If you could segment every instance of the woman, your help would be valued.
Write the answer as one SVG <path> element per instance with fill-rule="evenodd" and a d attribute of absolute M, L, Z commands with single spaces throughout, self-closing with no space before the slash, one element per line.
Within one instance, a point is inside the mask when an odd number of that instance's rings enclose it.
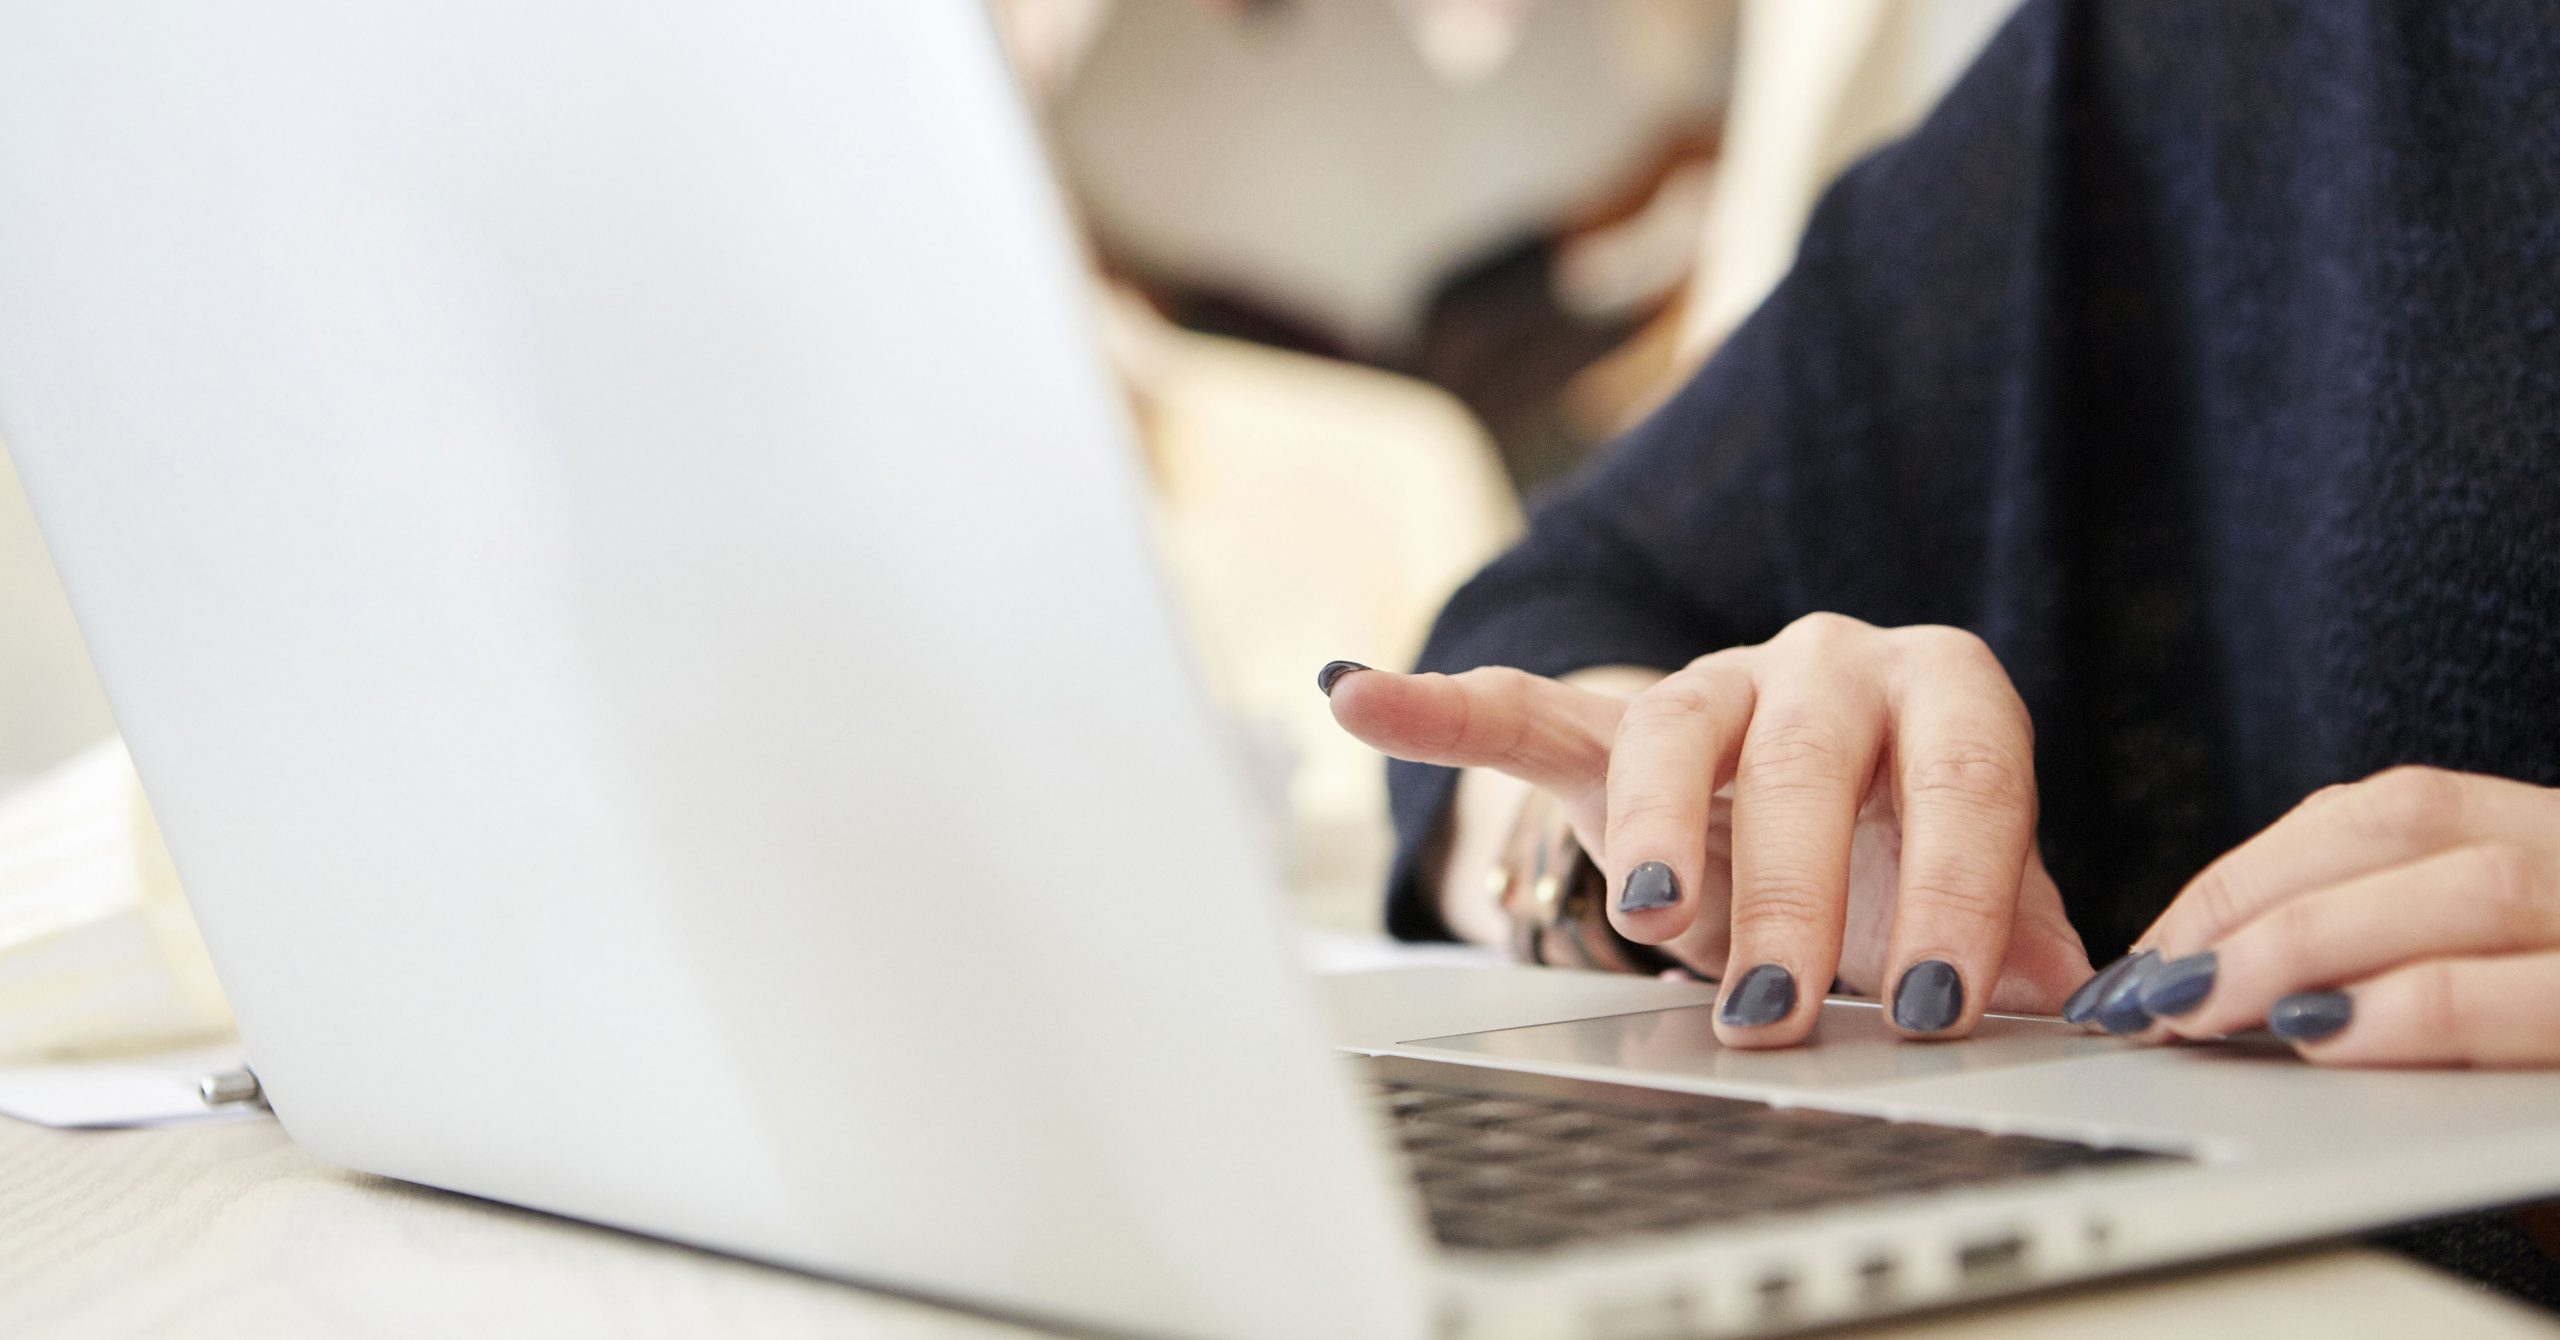
<path fill-rule="evenodd" d="M 1388 923 L 1403 936 L 1506 934 L 1489 877 L 1523 806 L 1551 805 L 1606 877 L 1606 924 L 1631 962 L 1657 952 L 1723 984 L 1717 1030 L 1734 1047 L 1801 1042 L 1831 984 L 1879 995 L 1910 1037 L 1961 1037 L 1987 1007 L 2043 1010 L 2157 1041 L 2267 1027 L 2321 1065 L 2560 1065 L 2560 771 L 2560 29 L 2539 5 L 2493 1 L 2074 4 L 2028 4 L 1918 132 L 1845 175 L 1815 213 L 1791 276 L 1678 398 L 1536 513 L 1528 536 L 1451 601 L 1414 676 L 1326 668 L 1337 720 L 1390 756 L 1400 842 Z M 2083 942 L 2117 964 L 2091 978 Z"/>

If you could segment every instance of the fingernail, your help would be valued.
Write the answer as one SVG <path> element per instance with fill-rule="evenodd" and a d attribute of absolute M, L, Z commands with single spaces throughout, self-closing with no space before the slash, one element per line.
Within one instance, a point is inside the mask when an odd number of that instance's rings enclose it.
<path fill-rule="evenodd" d="M 1777 964 L 1765 963 L 1751 968 L 1733 986 L 1720 1011 L 1720 1020 L 1729 1025 L 1748 1027 L 1764 1026 L 1781 1020 L 1791 1012 L 1797 1001 L 1796 981 L 1787 969 Z"/>
<path fill-rule="evenodd" d="M 2347 1026 L 2352 1016 L 2352 1000 L 2344 993 L 2333 990 L 2292 994 L 2280 999 L 2269 1009 L 2267 1020 L 2269 1030 L 2289 1042 L 2311 1043 L 2329 1038 Z"/>
<path fill-rule="evenodd" d="M 2093 1015 L 2094 1020 L 2108 1033 L 2118 1035 L 2138 1032 L 2149 1025 L 2152 1017 L 2142 1004 L 2140 990 L 2160 959 L 2157 951 L 2144 950 L 2125 966 L 2114 982 L 2101 996 Z"/>
<path fill-rule="evenodd" d="M 2062 1007 L 2061 1016 L 2067 1023 L 2086 1024 L 2094 1017 L 2099 1002 L 2138 955 L 2129 952 L 2097 972 L 2070 995 Z"/>
<path fill-rule="evenodd" d="M 1961 977 L 1950 963 L 1933 958 L 1914 965 L 1903 973 L 1895 988 L 1891 1010 L 1892 1021 L 1907 1032 L 1936 1033 L 1953 1025 L 1963 1012 L 1963 990 Z"/>
<path fill-rule="evenodd" d="M 1361 663 L 1345 660 L 1336 660 L 1326 663 L 1320 670 L 1316 681 L 1320 689 L 1328 698 L 1338 681 L 1346 674 L 1371 668 Z"/>
<path fill-rule="evenodd" d="M 1641 864 L 1630 871 L 1622 887 L 1617 904 L 1620 911 L 1641 911 L 1671 906 L 1679 900 L 1679 887 L 1677 877 L 1668 865 L 1658 860 Z"/>
<path fill-rule="evenodd" d="M 2156 1019 L 2186 1014 L 2202 1003 L 2214 985 L 2218 957 L 2210 950 L 2163 963 L 2146 977 L 2139 990 L 2141 1007 Z"/>

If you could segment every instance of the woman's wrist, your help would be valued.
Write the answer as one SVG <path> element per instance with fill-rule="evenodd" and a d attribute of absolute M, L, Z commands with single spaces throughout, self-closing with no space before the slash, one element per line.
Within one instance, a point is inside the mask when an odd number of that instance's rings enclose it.
<path fill-rule="evenodd" d="M 1502 850 L 1532 792 L 1527 784 L 1487 769 L 1473 768 L 1462 771 L 1446 818 L 1441 858 L 1432 888 L 1443 923 L 1461 940 L 1498 945 L 1508 943 L 1509 927 L 1499 905 Z"/>

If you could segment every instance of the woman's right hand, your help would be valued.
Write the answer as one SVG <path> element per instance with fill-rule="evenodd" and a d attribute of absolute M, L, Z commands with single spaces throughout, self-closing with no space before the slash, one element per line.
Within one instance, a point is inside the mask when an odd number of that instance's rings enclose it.
<path fill-rule="evenodd" d="M 1630 940 L 1657 945 L 1723 985 L 1717 1032 L 1729 1046 L 1789 1046 L 1809 1034 L 1830 984 L 1877 996 L 1892 982 L 1888 1018 L 1906 1036 L 1961 1037 L 1987 1008 L 2052 1012 L 2092 971 L 2036 850 L 2032 734 L 2024 706 L 1991 651 L 1973 635 L 1947 627 L 1880 628 L 1836 614 L 1800 619 L 1767 643 L 1710 654 L 1627 698 L 1500 667 L 1449 675 L 1327 671 L 1333 714 L 1347 731 L 1394 758 L 1503 773 L 1554 795 L 1609 882 L 1611 923 Z"/>

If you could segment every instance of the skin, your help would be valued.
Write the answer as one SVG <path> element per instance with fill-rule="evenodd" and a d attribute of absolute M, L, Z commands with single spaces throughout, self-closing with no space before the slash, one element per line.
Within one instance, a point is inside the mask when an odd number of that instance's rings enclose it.
<path fill-rule="evenodd" d="M 1807 616 L 1765 644 L 1713 653 L 1668 676 L 1618 666 L 1554 680 L 1496 667 L 1450 676 L 1365 670 L 1342 677 L 1330 697 L 1339 724 L 1386 755 L 1464 769 L 1440 892 L 1445 917 L 1464 936 L 1498 944 L 1505 934 L 1484 882 L 1526 790 L 1551 792 L 1610 881 L 1615 928 L 1728 984 L 1762 962 L 1783 965 L 1799 983 L 1796 1008 L 1765 1027 L 1716 1026 L 1726 1045 L 1777 1048 L 1805 1039 L 1829 983 L 1880 996 L 1913 964 L 1936 957 L 1954 965 L 1966 985 L 1962 1016 L 1930 1037 L 1962 1037 L 1986 1008 L 2051 1013 L 2092 971 L 2033 845 L 2032 731 L 2023 706 L 1991 652 L 1967 633 L 1939 627 L 1881 628 L 1829 614 Z M 2210 1038 L 2259 1026 L 2275 1002 L 2298 991 L 2343 990 L 2353 1006 L 2346 1028 L 2296 1049 L 2321 1065 L 2560 1065 L 2560 791 L 2477 775 L 2404 767 L 2322 792 L 2199 874 L 2137 943 L 2169 960 L 2215 953 L 2215 984 L 2200 1004 L 2143 1035 L 2152 1042 Z M 1680 901 L 1668 908 L 1624 913 L 1614 902 L 1630 871 L 1648 860 L 1668 863 L 1679 877 Z"/>
<path fill-rule="evenodd" d="M 2139 941 L 2171 960 L 2210 950 L 2217 956 L 2213 989 L 2196 1008 L 2153 1027 L 2151 1040 L 2206 1039 L 2257 1026 L 2275 1002 L 2295 992 L 2340 990 L 2353 1002 L 2350 1022 L 2339 1033 L 2296 1048 L 2312 1061 L 2332 1065 L 2530 1067 L 2560 1064 L 2560 792 L 2507 779 L 2406 766 L 2315 793 L 2286 816 L 2201 872 Z"/>
<path fill-rule="evenodd" d="M 1391 756 L 1467 769 L 1442 900 L 1453 927 L 1477 939 L 1500 939 L 1483 880 L 1508 819 L 1503 797 L 1533 786 L 1555 795 L 1615 892 L 1638 865 L 1661 860 L 1678 875 L 1680 900 L 1659 910 L 1609 911 L 1616 929 L 1729 984 L 1757 964 L 1778 963 L 1799 983 L 1796 1008 L 1762 1027 L 1716 1026 L 1728 1046 L 1776 1048 L 1804 1040 L 1830 983 L 1881 996 L 1914 964 L 1934 958 L 1953 964 L 1966 986 L 1960 1016 L 1930 1037 L 1964 1036 L 1986 1008 L 2051 1011 L 2091 970 L 2032 843 L 2035 812 L 2031 728 L 2023 705 L 1990 651 L 1973 635 L 1940 626 L 1887 629 L 1828 614 L 1805 617 L 1765 644 L 1718 652 L 1653 681 L 1621 668 L 1565 682 L 1494 667 L 1451 676 L 1359 671 L 1336 683 L 1331 708 L 1344 729 Z"/>

